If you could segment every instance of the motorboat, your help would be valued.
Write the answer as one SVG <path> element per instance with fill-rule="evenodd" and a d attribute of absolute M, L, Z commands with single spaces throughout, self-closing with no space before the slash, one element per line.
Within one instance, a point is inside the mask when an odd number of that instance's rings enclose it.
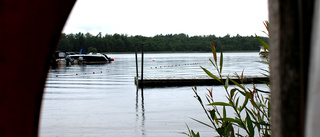
<path fill-rule="evenodd" d="M 56 51 L 53 55 L 51 62 L 51 65 L 55 67 L 59 65 L 66 65 L 66 56 L 67 56 L 66 52 Z"/>
<path fill-rule="evenodd" d="M 93 54 L 94 53 L 85 54 L 87 53 L 83 50 L 81 50 L 79 54 L 75 54 L 74 52 L 66 52 L 56 51 L 53 56 L 52 62 L 52 66 L 66 65 L 83 64 L 100 64 L 109 63 L 112 61 L 114 61 L 114 59 L 109 57 L 105 54 L 99 54 L 101 53 Z"/>
<path fill-rule="evenodd" d="M 94 54 L 91 53 L 87 54 L 81 54 L 67 55 L 66 58 L 66 64 L 71 64 L 69 63 L 74 64 L 101 64 L 108 63 L 112 61 L 114 61 L 114 59 L 109 57 L 105 54 L 99 54 L 101 53 Z"/>

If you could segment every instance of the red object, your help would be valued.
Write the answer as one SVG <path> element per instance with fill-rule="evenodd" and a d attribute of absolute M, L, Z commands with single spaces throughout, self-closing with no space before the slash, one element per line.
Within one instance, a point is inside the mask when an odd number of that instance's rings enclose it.
<path fill-rule="evenodd" d="M 114 58 L 112 58 L 111 61 L 114 61 Z"/>
<path fill-rule="evenodd" d="M 43 92 L 47 73 L 50 67 L 50 62 L 57 45 L 62 29 L 75 2 L 75 0 L 49 0 L 51 1 L 37 0 L 28 1 L 22 0 L 1 0 L 0 5 L 0 17 L 1 21 L 0 30 L 0 45 L 2 52 L 0 56 L 0 71 L 5 73 L 2 74 L 0 80 L 0 134 L 1 137 L 34 137 L 38 136 L 39 119 Z M 14 60 L 20 60 L 24 60 L 18 63 Z"/>

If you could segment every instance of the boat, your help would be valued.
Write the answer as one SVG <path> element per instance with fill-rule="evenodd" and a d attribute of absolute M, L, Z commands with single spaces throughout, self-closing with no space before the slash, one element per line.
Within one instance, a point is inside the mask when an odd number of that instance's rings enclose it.
<path fill-rule="evenodd" d="M 261 46 L 260 49 L 259 53 L 260 57 L 268 57 L 269 55 L 269 51 Z"/>
<path fill-rule="evenodd" d="M 109 63 L 112 61 L 114 61 L 114 59 L 109 57 L 105 54 L 99 54 L 101 53 L 93 54 L 94 53 L 85 54 L 87 53 L 83 50 L 81 50 L 79 54 L 75 54 L 74 52 L 68 52 L 56 51 L 53 56 L 52 65 L 53 66 L 66 65 L 85 64 L 102 64 Z"/>
<path fill-rule="evenodd" d="M 114 59 L 109 57 L 105 54 L 99 54 L 101 53 L 94 54 L 90 53 L 88 54 L 81 54 L 67 55 L 66 58 L 66 64 L 70 64 L 71 62 L 72 66 L 74 64 L 101 64 L 108 63 L 112 61 L 114 61 Z"/>
<path fill-rule="evenodd" d="M 58 51 L 56 51 L 53 55 L 51 62 L 51 65 L 55 67 L 61 65 L 66 65 L 66 59 L 67 55 L 66 52 Z"/>

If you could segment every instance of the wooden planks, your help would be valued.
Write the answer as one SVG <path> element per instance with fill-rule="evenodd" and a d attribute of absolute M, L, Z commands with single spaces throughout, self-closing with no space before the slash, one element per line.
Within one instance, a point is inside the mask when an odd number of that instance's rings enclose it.
<path fill-rule="evenodd" d="M 170 77 L 144 77 L 142 81 L 140 77 L 135 77 L 135 84 L 139 86 L 140 87 L 161 87 L 180 86 L 191 86 L 210 85 L 222 85 L 221 82 L 207 76 L 172 76 Z M 243 78 L 243 83 L 246 84 L 257 83 L 255 84 L 262 83 L 268 81 L 270 79 L 264 76 L 247 76 Z M 230 79 L 232 79 L 239 83 L 240 83 L 240 80 L 238 78 L 234 77 L 230 77 Z M 225 81 L 227 78 L 228 77 L 223 77 L 223 81 Z M 232 84 L 234 83 L 230 82 L 228 83 Z"/>

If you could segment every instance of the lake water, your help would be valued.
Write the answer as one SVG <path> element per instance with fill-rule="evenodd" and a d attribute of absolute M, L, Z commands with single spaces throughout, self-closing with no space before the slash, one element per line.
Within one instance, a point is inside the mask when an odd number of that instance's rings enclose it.
<path fill-rule="evenodd" d="M 135 137 L 184 137 L 187 136 L 178 132 L 187 132 L 186 123 L 192 129 L 200 133 L 201 136 L 211 136 L 216 135 L 213 130 L 192 120 L 191 117 L 208 123 L 206 116 L 197 100 L 193 96 L 192 86 L 182 87 L 174 87 L 152 88 L 137 89 L 134 83 L 134 79 L 136 72 L 135 54 L 110 54 L 109 56 L 116 60 L 111 63 L 100 65 L 87 65 L 61 66 L 55 69 L 50 69 L 47 80 L 42 105 L 42 111 L 40 121 L 40 129 L 39 133 L 40 137 L 100 137 L 107 136 L 126 137 L 130 136 Z M 175 53 L 169 54 L 144 54 L 144 76 L 207 76 L 199 66 L 202 66 L 210 70 L 214 73 L 214 69 L 208 59 L 213 58 L 211 53 Z M 240 74 L 244 68 L 244 75 L 261 75 L 263 69 L 267 69 L 267 65 L 258 62 L 266 59 L 259 57 L 258 52 L 250 52 L 248 53 L 224 53 L 224 63 L 223 74 L 226 75 L 236 72 Z M 198 91 L 200 96 L 204 97 L 207 88 L 213 88 L 216 101 L 224 100 L 225 93 L 222 86 L 198 86 Z M 141 55 L 138 55 L 139 65 L 139 73 L 141 70 Z M 266 89 L 265 85 L 258 84 L 257 87 Z"/>

